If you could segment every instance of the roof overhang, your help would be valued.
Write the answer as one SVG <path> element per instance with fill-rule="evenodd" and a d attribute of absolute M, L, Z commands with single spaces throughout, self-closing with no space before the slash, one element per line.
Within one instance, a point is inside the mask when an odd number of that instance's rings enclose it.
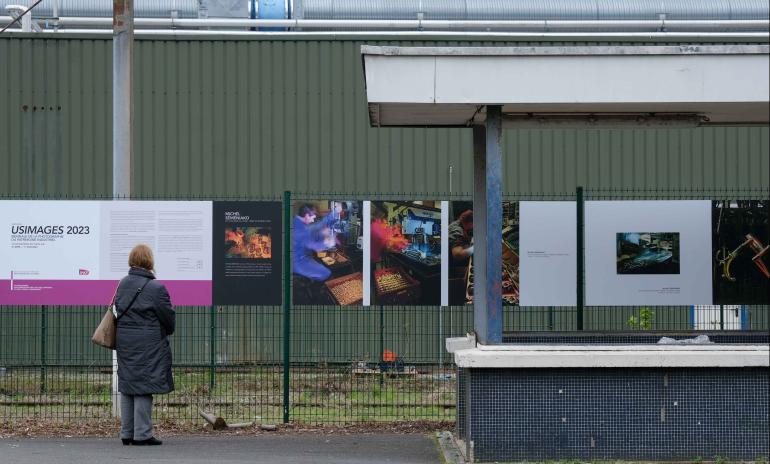
<path fill-rule="evenodd" d="M 612 127 L 725 125 L 767 125 L 770 121 L 770 45 L 720 45 L 716 46 L 594 46 L 572 47 L 398 47 L 362 46 L 370 124 L 374 126 L 448 126 L 463 127 L 484 122 L 486 105 L 502 105 L 505 127 Z"/>

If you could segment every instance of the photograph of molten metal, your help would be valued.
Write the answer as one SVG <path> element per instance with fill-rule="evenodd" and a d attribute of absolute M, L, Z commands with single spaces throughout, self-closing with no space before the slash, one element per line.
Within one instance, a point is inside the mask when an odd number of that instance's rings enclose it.
<path fill-rule="evenodd" d="M 268 259 L 272 258 L 272 241 L 269 227 L 229 227 L 225 229 L 225 250 L 226 258 Z"/>
<path fill-rule="evenodd" d="M 372 266 L 371 291 L 371 303 L 377 305 L 439 305 L 441 301 L 441 203 L 437 201 L 405 201 L 401 202 L 373 201 L 371 207 L 370 253 Z"/>

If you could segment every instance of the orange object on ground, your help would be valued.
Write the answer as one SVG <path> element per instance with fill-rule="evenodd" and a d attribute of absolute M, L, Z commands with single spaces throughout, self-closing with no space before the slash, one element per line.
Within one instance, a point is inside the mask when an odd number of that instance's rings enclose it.
<path fill-rule="evenodd" d="M 397 359 L 397 355 L 393 351 L 386 349 L 383 352 L 383 361 L 388 362 L 395 362 Z"/>

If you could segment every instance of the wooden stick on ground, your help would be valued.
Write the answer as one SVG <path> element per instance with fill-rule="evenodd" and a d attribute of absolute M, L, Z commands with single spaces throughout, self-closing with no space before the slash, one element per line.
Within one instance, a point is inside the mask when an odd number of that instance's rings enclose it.
<path fill-rule="evenodd" d="M 207 413 L 199 409 L 199 414 L 208 422 L 211 424 L 214 430 L 223 430 L 228 428 L 228 426 L 223 418 L 215 416 L 212 414 Z"/>
<path fill-rule="evenodd" d="M 214 430 L 219 430 L 241 428 L 247 428 L 253 426 L 256 422 L 249 422 L 229 424 L 222 418 L 206 412 L 199 410 L 199 414 L 209 423 L 211 424 Z"/>

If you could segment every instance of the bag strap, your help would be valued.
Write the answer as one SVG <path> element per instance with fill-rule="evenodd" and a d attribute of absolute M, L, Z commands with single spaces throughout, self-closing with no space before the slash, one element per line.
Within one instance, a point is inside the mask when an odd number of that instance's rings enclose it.
<path fill-rule="evenodd" d="M 147 279 L 147 281 L 138 289 L 137 290 L 128 306 L 127 307 L 123 312 L 116 317 L 116 321 L 118 320 L 129 311 L 139 295 L 143 290 L 143 289 L 151 279 Z"/>
<path fill-rule="evenodd" d="M 121 279 L 118 284 L 117 284 L 112 298 L 109 306 L 113 306 L 115 303 L 118 290 L 119 289 L 121 284 L 122 284 L 123 279 Z"/>

